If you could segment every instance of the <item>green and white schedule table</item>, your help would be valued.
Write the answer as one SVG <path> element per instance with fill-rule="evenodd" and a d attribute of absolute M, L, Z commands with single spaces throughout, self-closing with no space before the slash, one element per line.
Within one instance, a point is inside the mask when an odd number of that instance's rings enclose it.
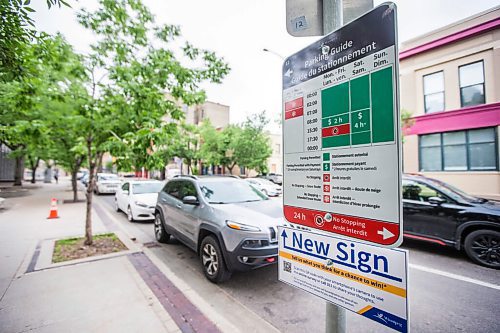
<path fill-rule="evenodd" d="M 360 76 L 356 76 L 345 82 L 321 90 L 322 128 L 322 148 L 329 148 L 353 146 L 375 143 L 394 142 L 394 132 L 386 129 L 394 127 L 393 93 L 394 89 L 392 84 L 393 70 L 392 65 Z"/>
<path fill-rule="evenodd" d="M 387 247 L 399 246 L 402 239 L 400 122 L 398 87 L 398 54 L 395 27 L 395 11 L 391 5 L 382 5 L 358 19 L 285 59 L 283 67 L 284 215 L 289 222 Z"/>

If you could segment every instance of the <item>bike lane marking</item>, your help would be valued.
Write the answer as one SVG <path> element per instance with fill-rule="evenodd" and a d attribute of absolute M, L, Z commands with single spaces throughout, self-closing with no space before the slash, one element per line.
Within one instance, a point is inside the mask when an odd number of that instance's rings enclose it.
<path fill-rule="evenodd" d="M 409 263 L 410 268 L 421 271 L 438 275 L 453 279 L 478 285 L 484 287 L 490 288 L 496 290 L 500 290 L 500 285 L 496 285 L 491 283 L 485 282 L 475 279 L 456 274 L 443 271 L 423 266 Z"/>

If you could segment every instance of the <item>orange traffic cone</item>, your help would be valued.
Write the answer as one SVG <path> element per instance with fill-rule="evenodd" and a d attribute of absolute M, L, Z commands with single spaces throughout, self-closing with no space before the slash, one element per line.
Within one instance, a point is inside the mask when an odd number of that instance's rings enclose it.
<path fill-rule="evenodd" d="M 52 219 L 59 218 L 58 213 L 57 203 L 57 199 L 53 198 L 51 200 L 51 206 L 49 216 L 47 219 Z"/>

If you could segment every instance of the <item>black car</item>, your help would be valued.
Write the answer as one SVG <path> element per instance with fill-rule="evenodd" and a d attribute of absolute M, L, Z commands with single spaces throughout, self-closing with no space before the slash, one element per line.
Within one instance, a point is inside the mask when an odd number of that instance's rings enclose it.
<path fill-rule="evenodd" d="M 403 180 L 403 203 L 404 237 L 427 241 L 442 245 L 452 246 L 459 250 L 464 249 L 471 260 L 478 264 L 492 268 L 500 269 L 500 203 L 481 198 L 471 196 L 441 181 L 417 175 L 404 175 Z"/>

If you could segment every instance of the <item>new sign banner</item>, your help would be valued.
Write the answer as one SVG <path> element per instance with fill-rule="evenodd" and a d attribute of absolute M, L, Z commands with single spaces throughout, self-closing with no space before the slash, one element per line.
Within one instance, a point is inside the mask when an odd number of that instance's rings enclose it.
<path fill-rule="evenodd" d="M 398 249 L 389 249 L 325 235 L 287 227 L 280 227 L 278 231 L 279 239 L 279 280 L 320 297 L 332 303 L 400 332 L 408 332 L 408 303 L 407 292 L 408 270 L 408 251 Z"/>

